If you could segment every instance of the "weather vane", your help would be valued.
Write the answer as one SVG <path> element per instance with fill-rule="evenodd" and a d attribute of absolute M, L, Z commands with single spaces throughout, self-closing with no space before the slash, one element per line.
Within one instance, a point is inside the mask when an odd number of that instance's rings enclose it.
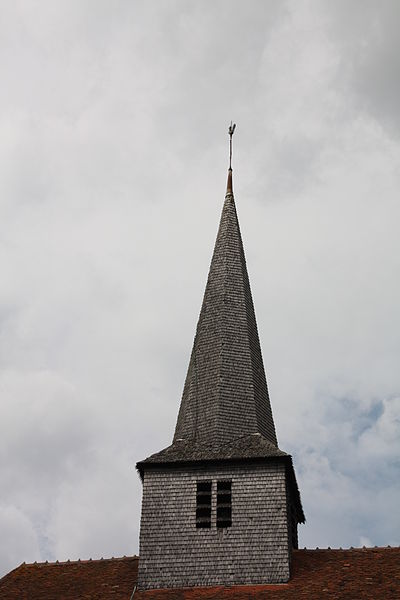
<path fill-rule="evenodd" d="M 230 138 L 230 153 L 229 168 L 231 171 L 232 167 L 231 165 L 232 161 L 232 137 L 236 127 L 236 124 L 232 124 L 232 120 L 228 131 Z"/>

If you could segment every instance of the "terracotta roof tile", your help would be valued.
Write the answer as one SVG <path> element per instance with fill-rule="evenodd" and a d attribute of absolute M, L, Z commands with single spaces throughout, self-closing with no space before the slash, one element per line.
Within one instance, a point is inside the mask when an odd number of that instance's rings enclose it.
<path fill-rule="evenodd" d="M 294 550 L 292 577 L 288 584 L 274 585 L 221 587 L 156 590 L 142 592 L 136 591 L 132 600 L 400 600 L 400 548 L 388 548 Z M 0 600 L 130 600 L 137 578 L 138 557 L 125 557 L 112 559 L 51 563 L 23 564 L 0 580 Z"/>
<path fill-rule="evenodd" d="M 158 590 L 135 593 L 135 600 L 323 600 L 400 600 L 400 548 L 369 548 L 367 549 L 337 550 L 295 550 L 293 554 L 293 565 L 292 578 L 288 584 L 273 585 L 200 588 L 193 588 L 182 590 Z"/>
<path fill-rule="evenodd" d="M 46 563 L 23 564 L 9 573 L 0 580 L 0 600 L 115 600 L 130 599 L 134 587 L 137 580 L 138 557 L 125 557 L 108 559 Z"/>

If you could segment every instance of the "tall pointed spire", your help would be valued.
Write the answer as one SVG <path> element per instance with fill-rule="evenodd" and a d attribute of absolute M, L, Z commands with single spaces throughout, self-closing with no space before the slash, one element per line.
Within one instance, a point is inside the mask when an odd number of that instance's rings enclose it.
<path fill-rule="evenodd" d="M 190 440 L 200 443 L 217 444 L 234 440 L 239 437 L 258 433 L 276 447 L 277 442 L 261 352 L 254 309 L 241 236 L 232 188 L 232 171 L 230 162 L 226 195 L 196 334 L 185 384 L 175 432 L 174 440 Z M 231 140 L 234 129 L 232 125 L 229 130 Z"/>
<path fill-rule="evenodd" d="M 232 169 L 230 160 L 226 195 L 185 383 L 173 441 L 171 445 L 141 461 L 136 465 L 144 485 L 143 492 L 138 583 L 139 589 L 234 585 L 287 582 L 290 576 L 291 550 L 297 547 L 297 526 L 304 518 L 291 457 L 278 448 L 257 329 L 256 321 L 232 186 Z M 229 129 L 231 157 L 231 140 L 234 128 Z"/>

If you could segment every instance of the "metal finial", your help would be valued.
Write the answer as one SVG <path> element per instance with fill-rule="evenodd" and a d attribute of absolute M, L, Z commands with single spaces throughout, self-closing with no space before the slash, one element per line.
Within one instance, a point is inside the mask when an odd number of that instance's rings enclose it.
<path fill-rule="evenodd" d="M 231 171 L 232 167 L 232 137 L 236 127 L 236 124 L 234 124 L 233 125 L 232 120 L 228 131 L 230 138 L 230 151 L 229 168 Z"/>

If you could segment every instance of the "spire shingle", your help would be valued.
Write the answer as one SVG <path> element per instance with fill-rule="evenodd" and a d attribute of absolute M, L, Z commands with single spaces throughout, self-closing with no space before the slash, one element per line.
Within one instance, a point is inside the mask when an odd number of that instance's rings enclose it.
<path fill-rule="evenodd" d="M 197 444 L 208 443 L 217 445 L 247 435 L 259 433 L 276 447 L 277 443 L 260 346 L 253 304 L 240 231 L 232 189 L 232 174 L 229 170 L 227 190 L 213 256 L 191 356 L 173 442 L 180 439 L 191 440 Z"/>

